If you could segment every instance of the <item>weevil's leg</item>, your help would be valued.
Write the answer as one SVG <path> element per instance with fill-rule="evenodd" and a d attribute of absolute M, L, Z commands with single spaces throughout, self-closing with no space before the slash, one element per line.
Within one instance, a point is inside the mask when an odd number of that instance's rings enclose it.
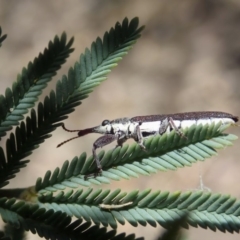
<path fill-rule="evenodd" d="M 119 146 L 122 147 L 123 143 L 127 141 L 127 139 L 124 135 L 124 137 L 120 136 L 118 136 L 116 148 Z"/>
<path fill-rule="evenodd" d="M 136 127 L 136 131 L 138 139 L 138 141 L 137 141 L 140 147 L 144 150 L 146 149 L 146 148 L 143 143 L 143 137 L 140 129 L 140 125 L 137 125 Z"/>
<path fill-rule="evenodd" d="M 87 175 L 85 176 L 85 180 L 89 177 L 93 176 L 94 177 L 95 177 L 101 174 L 102 170 L 102 167 L 99 159 L 97 155 L 96 150 L 98 148 L 100 148 L 104 146 L 109 144 L 115 140 L 117 140 L 117 137 L 114 135 L 108 134 L 99 138 L 94 142 L 92 151 L 94 159 L 96 163 L 97 167 L 97 172 L 92 174 Z"/>
<path fill-rule="evenodd" d="M 165 119 L 164 119 L 160 126 L 159 130 L 159 134 L 161 135 L 166 132 L 167 129 L 170 124 L 169 123 L 168 118 L 167 118 Z"/>
<path fill-rule="evenodd" d="M 183 132 L 178 129 L 175 124 L 173 119 L 170 117 L 169 119 L 169 123 L 170 125 L 176 132 L 177 133 L 182 137 L 184 137 L 186 140 L 187 138 L 183 133 Z"/>
<path fill-rule="evenodd" d="M 121 148 L 123 144 L 126 140 L 127 140 L 124 133 L 121 131 L 119 131 L 115 133 L 115 135 L 117 139 L 117 145 L 114 147 L 116 148 L 120 146 Z"/>

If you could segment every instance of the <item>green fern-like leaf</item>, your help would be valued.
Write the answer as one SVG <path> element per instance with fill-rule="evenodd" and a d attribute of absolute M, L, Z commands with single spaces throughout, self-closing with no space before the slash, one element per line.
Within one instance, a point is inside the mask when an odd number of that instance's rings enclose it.
<path fill-rule="evenodd" d="M 55 129 L 55 126 L 49 124 L 44 121 L 44 114 L 42 105 L 40 102 L 38 109 L 38 120 L 37 115 L 34 109 L 31 110 L 31 117 L 27 117 L 26 124 L 22 121 L 19 128 L 18 126 L 15 131 L 15 134 L 11 133 L 9 137 L 6 142 L 6 158 L 2 148 L 0 146 L 0 159 L 1 163 L 0 174 L 0 182 L 2 187 L 8 184 L 8 180 L 14 177 L 17 172 L 19 172 L 19 169 L 25 167 L 29 160 L 23 160 L 32 153 L 32 151 L 38 147 L 40 143 L 44 142 L 46 138 L 50 137 L 49 133 Z"/>
<path fill-rule="evenodd" d="M 38 57 L 34 59 L 34 61 L 29 63 L 27 68 L 23 68 L 21 75 L 18 75 L 17 81 L 13 83 L 12 88 L 13 89 L 7 88 L 5 92 L 5 96 L 0 95 L 0 138 L 6 134 L 6 131 L 12 130 L 12 126 L 15 126 L 19 124 L 19 121 L 23 119 L 23 115 L 27 113 L 29 108 L 33 107 L 38 98 L 42 91 L 47 85 L 47 84 L 60 68 L 63 63 L 65 63 L 66 59 L 73 50 L 71 46 L 73 42 L 73 38 L 72 37 L 68 43 L 66 33 L 63 33 L 60 39 L 56 36 L 53 42 L 49 42 L 48 49 L 45 49 L 43 55 L 41 52 Z"/>
<path fill-rule="evenodd" d="M 181 226 L 185 221 L 186 223 L 187 215 L 183 215 L 181 218 L 174 220 L 171 227 L 162 233 L 158 238 L 158 240 L 182 240 L 186 239 L 182 236 L 183 234 L 181 232 Z"/>
<path fill-rule="evenodd" d="M 71 217 L 62 211 L 58 211 L 48 210 L 41 208 L 37 205 L 28 204 L 23 201 L 16 202 L 16 199 L 12 199 L 0 198 L 0 213 L 4 221 L 9 224 L 17 228 L 21 227 L 22 228 L 35 234 L 38 233 L 39 236 L 48 239 L 57 240 L 74 239 L 72 240 L 85 239 L 112 239 L 114 240 L 119 239 L 125 240 L 130 239 L 134 240 L 136 239 L 134 235 L 130 235 L 126 236 L 126 234 L 116 235 L 116 231 L 112 230 L 108 231 L 105 227 L 100 228 L 99 226 L 91 226 L 90 222 L 82 223 L 84 222 L 80 219 L 72 221 Z"/>
<path fill-rule="evenodd" d="M 1 232 L 0 230 L 0 240 L 13 240 L 9 237 L 5 236 L 4 232 Z"/>
<path fill-rule="evenodd" d="M 125 221 L 136 227 L 139 224 L 143 226 L 149 224 L 155 228 L 158 224 L 170 230 L 173 223 L 188 215 L 186 221 L 180 222 L 181 227 L 188 228 L 190 224 L 193 228 L 199 226 L 205 228 L 209 228 L 214 231 L 219 230 L 223 232 L 238 232 L 240 227 L 240 202 L 228 195 L 206 193 L 201 191 L 181 193 L 181 192 L 172 193 L 159 191 L 151 193 L 150 189 L 142 192 L 135 191 L 128 193 L 122 193 L 119 189 L 112 192 L 109 190 L 98 190 L 88 189 L 74 192 L 70 191 L 55 196 L 51 193 L 39 195 L 39 200 L 42 207 L 56 211 L 60 209 L 70 216 L 74 216 L 79 219 L 83 219 L 88 222 L 92 221 L 97 225 L 102 224 L 116 229 L 118 225 L 117 222 L 124 225 Z"/>
<path fill-rule="evenodd" d="M 20 168 L 25 167 L 29 160 L 23 160 L 41 143 L 46 139 L 50 137 L 49 133 L 56 129 L 60 124 L 59 122 L 67 118 L 66 115 L 74 111 L 74 107 L 79 106 L 81 100 L 87 97 L 90 92 L 105 79 L 112 67 L 116 66 L 121 57 L 125 55 L 139 36 L 139 32 L 144 28 L 138 28 L 138 19 L 134 18 L 129 24 L 126 18 L 122 24 L 117 23 L 115 29 L 111 29 L 109 33 L 105 33 L 103 43 L 99 37 L 92 45 L 91 51 L 86 48 L 85 55 L 80 56 L 80 61 L 75 64 L 74 68 L 70 68 L 68 76 L 63 76 L 61 81 L 58 81 L 56 87 L 56 93 L 52 90 L 49 96 L 45 97 L 44 102 L 38 104 L 37 115 L 34 109 L 31 110 L 31 116 L 26 118 L 26 123 L 22 122 L 20 126 L 16 128 L 15 136 L 12 132 L 6 144 L 7 156 L 5 157 L 3 149 L 0 147 L 0 161 L 1 165 L 0 172 L 0 186 L 2 187 L 8 184 L 8 180 L 14 177 L 16 172 L 18 172 Z M 121 40 L 116 37 L 121 35 Z"/>
<path fill-rule="evenodd" d="M 26 240 L 25 231 L 26 230 L 21 227 L 20 228 L 16 228 L 10 224 L 7 223 L 4 227 L 4 232 L 6 235 L 7 236 L 12 237 L 9 239 L 14 240 Z"/>
<path fill-rule="evenodd" d="M 138 18 L 134 18 L 129 23 L 126 17 L 121 24 L 117 23 L 114 28 L 104 34 L 103 41 L 99 38 L 91 44 L 91 50 L 85 49 L 85 54 L 81 54 L 79 62 L 76 62 L 74 67 L 69 70 L 68 76 L 63 76 L 62 80 L 57 82 L 56 91 L 56 101 L 58 110 L 58 114 L 64 114 L 67 110 L 72 108 L 72 104 L 88 97 L 88 94 L 93 91 L 93 89 L 106 79 L 106 77 L 113 67 L 117 66 L 117 64 L 128 52 L 132 47 L 132 46 L 140 36 L 140 33 L 143 29 L 143 27 L 138 28 L 139 23 Z"/>
<path fill-rule="evenodd" d="M 221 133 L 225 128 L 220 123 L 216 125 L 195 125 L 190 128 L 185 130 L 184 135 L 188 138 L 181 138 L 178 134 L 173 131 L 169 134 L 167 133 L 161 136 L 152 137 L 146 140 L 145 144 L 147 151 L 142 151 L 138 144 L 124 145 L 121 149 L 120 147 L 109 151 L 105 154 L 103 150 L 98 155 L 104 171 L 100 177 L 84 179 L 84 175 L 92 173 L 96 170 L 96 166 L 91 155 L 88 159 L 84 152 L 79 158 L 75 157 L 71 162 L 67 161 L 64 163 L 61 169 L 57 168 L 52 174 L 48 171 L 43 180 L 39 178 L 36 184 L 36 190 L 41 192 L 63 190 L 67 187 L 76 188 L 80 185 L 89 187 L 91 183 L 94 184 L 108 183 L 112 180 L 129 179 L 132 177 L 138 177 L 138 175 L 148 175 L 158 171 L 175 170 L 182 167 L 189 166 L 198 161 L 202 161 L 217 154 L 216 150 L 222 148 L 232 145 L 232 141 L 238 138 L 234 135 Z"/>

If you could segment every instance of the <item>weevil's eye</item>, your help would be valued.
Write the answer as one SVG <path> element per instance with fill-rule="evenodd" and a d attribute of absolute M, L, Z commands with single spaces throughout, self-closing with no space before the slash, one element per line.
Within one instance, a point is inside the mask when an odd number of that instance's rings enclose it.
<path fill-rule="evenodd" d="M 102 126 L 105 126 L 111 122 L 109 120 L 105 120 L 102 122 Z"/>

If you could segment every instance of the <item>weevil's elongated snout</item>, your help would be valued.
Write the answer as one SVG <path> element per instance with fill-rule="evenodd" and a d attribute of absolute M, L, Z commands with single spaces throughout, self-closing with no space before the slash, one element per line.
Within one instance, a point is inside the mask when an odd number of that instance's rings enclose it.
<path fill-rule="evenodd" d="M 112 125 L 110 123 L 103 126 L 104 125 L 101 125 L 97 126 L 92 128 L 91 131 L 93 133 L 106 134 L 110 134 L 112 132 L 113 135 Z"/>
<path fill-rule="evenodd" d="M 88 129 L 79 130 L 78 133 L 79 138 L 80 137 L 90 133 L 96 132 L 94 130 L 94 128 L 86 128 Z"/>
<path fill-rule="evenodd" d="M 104 134 L 108 134 L 110 133 L 112 128 L 110 122 L 109 124 L 96 126 L 94 127 L 81 130 L 78 131 L 78 136 L 80 137 L 90 133 L 97 133 Z"/>

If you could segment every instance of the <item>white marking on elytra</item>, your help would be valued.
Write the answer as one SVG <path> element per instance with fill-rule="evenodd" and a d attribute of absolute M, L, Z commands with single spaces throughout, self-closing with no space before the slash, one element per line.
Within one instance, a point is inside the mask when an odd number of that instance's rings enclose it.
<path fill-rule="evenodd" d="M 140 129 L 143 133 L 143 131 L 150 132 L 158 132 L 160 127 L 161 123 L 160 121 L 156 121 L 154 122 L 144 122 L 140 125 Z"/>
<path fill-rule="evenodd" d="M 205 125 L 214 123 L 216 124 L 220 122 L 223 124 L 229 124 L 229 123 L 233 124 L 235 123 L 234 120 L 233 120 L 229 118 L 210 118 L 208 119 L 190 120 L 181 120 L 183 121 L 173 119 L 174 125 L 175 123 L 176 128 L 183 129 L 191 127 L 193 125 L 201 125 L 199 124 Z M 140 126 L 140 127 L 141 132 L 145 132 L 154 133 L 151 135 L 157 134 L 159 131 L 159 129 L 163 121 L 154 121 L 150 122 L 143 122 Z M 168 133 L 169 133 L 172 128 L 171 126 L 168 126 L 165 132 Z M 132 126 L 131 130 L 134 131 L 134 128 L 136 124 L 132 124 Z"/>
<path fill-rule="evenodd" d="M 181 129 L 186 129 L 184 128 L 190 127 L 195 124 L 197 124 L 197 121 L 195 120 L 183 120 L 185 121 L 181 121 Z M 177 127 L 179 126 L 177 125 L 176 125 Z"/>

